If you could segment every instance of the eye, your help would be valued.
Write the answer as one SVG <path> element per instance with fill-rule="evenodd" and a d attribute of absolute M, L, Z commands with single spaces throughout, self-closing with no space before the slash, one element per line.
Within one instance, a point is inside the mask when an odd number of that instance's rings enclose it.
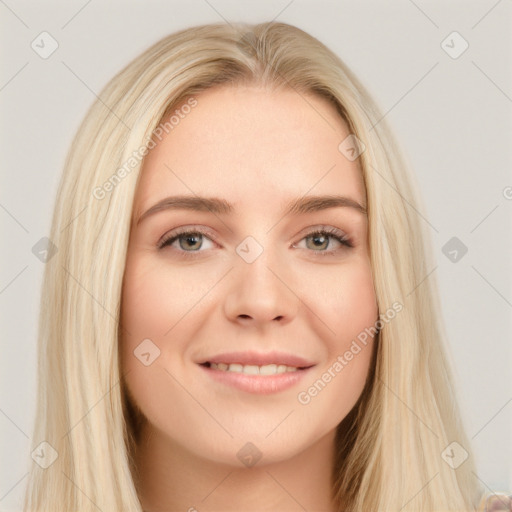
<path fill-rule="evenodd" d="M 176 230 L 165 236 L 163 238 L 158 244 L 158 248 L 162 249 L 167 246 L 173 246 L 177 241 L 178 248 L 174 247 L 176 251 L 180 253 L 180 255 L 187 257 L 188 253 L 201 252 L 200 250 L 204 245 L 204 238 L 212 242 L 212 240 L 208 237 L 206 232 L 198 228 L 194 229 L 185 228 L 181 230 Z"/>
<path fill-rule="evenodd" d="M 182 228 L 165 235 L 157 245 L 160 250 L 170 245 L 180 256 L 187 257 L 195 257 L 194 253 L 198 253 L 203 252 L 205 239 L 214 244 L 214 236 L 200 228 Z M 323 227 L 310 232 L 303 238 L 300 241 L 306 240 L 306 248 L 316 253 L 315 256 L 325 256 L 334 254 L 340 250 L 355 247 L 349 237 L 339 229 L 331 227 Z M 333 240 L 341 247 L 325 250 L 332 245 L 331 240 Z M 205 248 L 208 249 L 213 247 L 211 246 Z M 297 247 L 296 243 L 293 247 Z"/>
<path fill-rule="evenodd" d="M 354 247 L 350 237 L 338 229 L 331 227 L 327 227 L 318 229 L 307 234 L 302 240 L 306 240 L 306 247 L 316 253 L 315 256 L 324 256 L 331 255 L 340 250 L 341 248 L 336 249 L 323 250 L 332 245 L 330 240 L 334 239 L 336 243 L 342 246 L 341 249 Z"/>

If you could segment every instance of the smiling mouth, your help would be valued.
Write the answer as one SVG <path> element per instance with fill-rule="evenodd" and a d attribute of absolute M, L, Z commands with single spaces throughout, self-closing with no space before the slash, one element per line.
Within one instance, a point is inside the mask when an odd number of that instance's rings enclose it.
<path fill-rule="evenodd" d="M 238 363 L 216 363 L 206 362 L 201 364 L 201 366 L 225 372 L 236 373 L 250 375 L 259 375 L 263 376 L 274 375 L 291 372 L 296 372 L 310 368 L 312 366 L 302 367 L 298 367 L 281 364 L 253 365 L 245 365 Z"/>

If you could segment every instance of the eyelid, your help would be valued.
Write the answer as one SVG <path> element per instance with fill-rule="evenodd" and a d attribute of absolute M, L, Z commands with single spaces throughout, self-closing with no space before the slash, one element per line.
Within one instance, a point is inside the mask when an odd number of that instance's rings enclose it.
<path fill-rule="evenodd" d="M 353 238 L 344 231 L 335 227 L 327 225 L 319 225 L 307 228 L 306 232 L 301 234 L 301 238 L 294 244 L 294 248 L 301 241 L 310 236 L 317 234 L 324 234 L 334 239 L 344 247 L 341 248 L 350 249 L 355 247 Z M 325 251 L 311 251 L 317 256 L 322 256 L 333 255 L 342 249 L 329 249 Z"/>
<path fill-rule="evenodd" d="M 299 241 L 303 239 L 304 237 L 313 235 L 313 234 L 321 232 L 325 232 L 331 235 L 336 235 L 343 238 L 347 240 L 351 240 L 349 236 L 346 232 L 339 228 L 329 225 L 316 225 L 306 228 L 298 236 L 303 237 Z"/>
<path fill-rule="evenodd" d="M 202 234 L 211 238 L 214 242 L 218 243 L 216 235 L 207 228 L 202 227 L 204 226 L 192 225 L 187 225 L 178 227 L 168 232 L 161 236 L 157 243 L 157 247 L 161 247 L 164 243 L 182 234 L 190 232 L 196 232 Z"/>

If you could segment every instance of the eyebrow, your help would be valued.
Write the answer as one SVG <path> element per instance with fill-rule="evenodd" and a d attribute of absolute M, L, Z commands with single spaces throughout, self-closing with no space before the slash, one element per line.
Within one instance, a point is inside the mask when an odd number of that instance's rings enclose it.
<path fill-rule="evenodd" d="M 144 219 L 158 212 L 169 210 L 183 209 L 197 211 L 209 211 L 215 214 L 232 214 L 235 210 L 232 204 L 223 199 L 215 197 L 210 197 L 190 196 L 184 195 L 164 198 L 152 206 L 140 216 L 137 221 L 137 225 L 141 223 Z M 355 200 L 345 196 L 337 195 L 323 195 L 321 196 L 305 196 L 292 201 L 287 204 L 282 215 L 294 214 L 297 215 L 319 211 L 330 208 L 340 207 L 351 208 L 366 216 L 367 212 L 366 207 Z"/>

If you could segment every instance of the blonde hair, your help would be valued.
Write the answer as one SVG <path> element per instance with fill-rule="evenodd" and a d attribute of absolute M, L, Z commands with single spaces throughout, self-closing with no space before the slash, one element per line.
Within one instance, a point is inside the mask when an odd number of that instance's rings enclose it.
<path fill-rule="evenodd" d="M 46 265 L 42 293 L 38 347 L 38 395 L 33 447 L 46 440 L 59 456 L 46 470 L 33 462 L 23 510 L 52 511 L 60 510 L 140 512 L 133 453 L 137 442 L 133 411 L 127 400 L 119 360 L 120 308 L 133 202 L 142 160 L 154 130 L 170 111 L 203 90 L 222 84 L 243 83 L 292 88 L 299 94 L 314 93 L 330 101 L 365 148 L 359 158 L 367 194 L 370 256 L 377 300 L 381 312 L 399 300 L 404 309 L 379 331 L 367 384 L 356 406 L 338 427 L 332 489 L 339 510 L 362 511 L 474 511 L 481 496 L 469 444 L 460 419 L 445 347 L 435 276 L 426 277 L 434 266 L 424 221 L 415 209 L 423 210 L 417 190 L 383 117 L 367 92 L 343 62 L 315 38 L 290 25 L 275 22 L 262 24 L 206 25 L 183 30 L 166 37 L 141 54 L 112 79 L 90 109 L 73 142 L 58 190 L 50 237 L 59 250 Z M 455 440 L 470 456 L 455 470 L 444 459 L 442 453 Z"/>

